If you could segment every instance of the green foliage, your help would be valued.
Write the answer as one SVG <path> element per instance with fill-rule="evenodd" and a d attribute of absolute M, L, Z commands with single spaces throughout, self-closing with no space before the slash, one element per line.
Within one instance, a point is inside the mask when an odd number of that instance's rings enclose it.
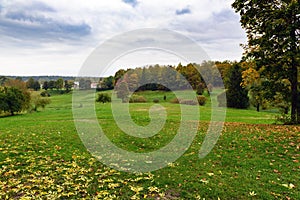
<path fill-rule="evenodd" d="M 265 89 L 272 94 L 276 96 L 279 91 L 284 96 L 288 91 L 289 101 L 291 104 L 291 123 L 297 123 L 300 109 L 297 110 L 297 104 L 299 100 L 297 89 L 298 81 L 299 83 L 297 68 L 299 68 L 299 61 L 300 33 L 299 29 L 300 25 L 299 15 L 300 11 L 300 4 L 298 0 L 281 1 L 269 1 L 265 0 L 261 1 L 243 0 L 235 0 L 232 6 L 241 16 L 241 25 L 246 31 L 248 38 L 248 43 L 244 46 L 245 52 L 245 59 L 249 58 L 254 59 L 257 65 L 256 70 L 260 72 L 261 77 L 267 80 L 270 82 Z M 291 86 L 283 89 L 280 85 L 284 80 L 288 80 Z"/>
<path fill-rule="evenodd" d="M 51 95 L 49 92 L 45 91 L 44 91 L 39 94 L 43 97 L 50 97 Z"/>
<path fill-rule="evenodd" d="M 200 106 L 204 106 L 206 102 L 207 98 L 204 96 L 201 95 L 197 96 L 197 99 Z"/>
<path fill-rule="evenodd" d="M 57 90 L 61 90 L 64 86 L 64 80 L 62 78 L 58 78 L 60 79 L 57 79 L 55 83 L 55 87 Z"/>
<path fill-rule="evenodd" d="M 56 81 L 55 81 L 52 80 L 48 82 L 48 87 L 51 91 L 52 90 L 56 88 Z"/>
<path fill-rule="evenodd" d="M 98 95 L 96 101 L 97 102 L 99 102 L 104 103 L 111 102 L 111 98 L 109 94 L 105 93 L 98 93 Z"/>
<path fill-rule="evenodd" d="M 100 83 L 100 88 L 98 85 L 97 90 L 98 91 L 110 90 L 114 89 L 114 77 L 112 76 L 111 76 L 104 78 Z"/>
<path fill-rule="evenodd" d="M 226 94 L 227 102 L 227 106 L 231 108 L 238 108 L 243 109 L 248 108 L 249 104 L 249 102 L 248 93 L 246 89 L 241 86 L 242 80 L 242 70 L 239 64 L 235 63 L 228 73 L 228 77 L 230 81 L 227 82 L 227 89 Z"/>
<path fill-rule="evenodd" d="M 26 81 L 27 88 L 32 89 L 35 91 L 41 90 L 40 89 L 40 83 L 36 80 L 32 79 L 34 78 L 29 78 L 27 82 Z"/>
<path fill-rule="evenodd" d="M 49 89 L 49 82 L 47 81 L 45 81 L 42 86 L 42 89 L 47 90 Z"/>
<path fill-rule="evenodd" d="M 12 87 L 5 87 L 0 89 L 0 102 L 1 102 L 0 106 L 0 111 L 9 113 L 12 115 L 17 112 L 21 112 L 27 106 L 26 103 L 26 97 L 20 89 Z"/>
<path fill-rule="evenodd" d="M 38 108 L 42 108 L 45 109 L 46 105 L 50 104 L 51 102 L 50 98 L 46 97 L 42 97 L 41 95 L 36 93 L 32 93 L 31 98 L 32 111 L 38 111 Z"/>
<path fill-rule="evenodd" d="M 154 99 L 153 100 L 154 103 L 159 103 L 159 99 L 156 98 Z"/>
<path fill-rule="evenodd" d="M 65 80 L 64 82 L 64 86 L 65 90 L 67 93 L 71 91 L 73 87 L 74 83 L 74 82 L 69 80 Z"/>

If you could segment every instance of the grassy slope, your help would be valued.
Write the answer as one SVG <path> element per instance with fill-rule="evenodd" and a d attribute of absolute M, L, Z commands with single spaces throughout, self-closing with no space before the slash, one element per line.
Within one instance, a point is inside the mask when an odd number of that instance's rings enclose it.
<path fill-rule="evenodd" d="M 86 150 L 78 136 L 73 121 L 71 107 L 71 95 L 52 96 L 52 102 L 44 111 L 35 113 L 4 118 L 0 118 L 0 199 L 10 198 L 33 197 L 41 196 L 45 198 L 75 198 L 84 197 L 88 199 L 95 196 L 101 199 L 105 197 L 127 199 L 131 197 L 147 198 L 163 196 L 167 199 L 175 198 L 190 199 L 202 198 L 215 199 L 245 199 L 300 198 L 298 178 L 300 170 L 299 159 L 300 128 L 296 126 L 282 126 L 272 125 L 274 113 L 270 112 L 262 112 L 258 113 L 252 110 L 242 110 L 228 109 L 224 131 L 213 151 L 203 159 L 199 159 L 197 155 L 204 137 L 210 115 L 209 103 L 200 109 L 202 122 L 197 135 L 190 149 L 179 159 L 169 167 L 147 174 L 130 174 L 116 171 L 106 167 L 94 159 Z M 161 102 L 168 112 L 168 119 L 164 130 L 149 140 L 133 138 L 121 132 L 116 126 L 112 117 L 109 104 L 97 104 L 96 108 L 100 124 L 109 138 L 119 146 L 132 151 L 146 152 L 155 150 L 167 144 L 173 137 L 179 122 L 179 105 Z M 145 124 L 149 122 L 148 109 L 153 103 L 130 105 L 132 117 L 138 124 Z M 151 92 L 142 94 L 151 102 L 151 98 L 163 99 L 163 93 L 159 94 Z M 166 98 L 170 99 L 172 95 L 168 93 Z"/>

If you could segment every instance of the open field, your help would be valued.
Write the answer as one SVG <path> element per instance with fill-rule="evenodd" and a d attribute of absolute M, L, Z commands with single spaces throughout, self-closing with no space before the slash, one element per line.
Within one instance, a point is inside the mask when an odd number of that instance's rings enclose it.
<path fill-rule="evenodd" d="M 210 103 L 200 109 L 201 122 L 195 138 L 191 146 L 182 157 L 167 167 L 150 173 L 138 174 L 133 174 L 122 172 L 106 167 L 91 156 L 82 143 L 78 135 L 74 124 L 72 112 L 72 94 L 51 96 L 52 102 L 44 111 L 10 117 L 0 118 L 0 199 L 20 199 L 24 198 L 59 199 L 135 199 L 143 198 L 154 199 L 288 199 L 300 199 L 300 186 L 299 182 L 300 166 L 300 126 L 289 126 L 273 125 L 276 113 L 268 111 L 258 112 L 251 110 L 245 110 L 227 109 L 227 115 L 224 130 L 216 145 L 210 154 L 203 159 L 199 159 L 198 153 L 205 135 L 210 117 Z M 167 121 L 162 131 L 148 140 L 129 136 L 122 132 L 116 125 L 112 116 L 110 105 L 97 103 L 96 108 L 97 116 L 100 124 L 107 136 L 118 146 L 130 151 L 141 152 L 148 152 L 156 150 L 162 147 L 172 140 L 180 123 L 179 104 L 171 104 L 162 100 L 164 93 L 147 92 L 143 94 L 150 102 L 142 104 L 131 104 L 130 108 L 133 120 L 138 124 L 145 125 L 149 122 L 148 110 L 153 104 L 151 99 L 156 98 L 160 99 L 168 114 Z M 167 93 L 167 100 L 173 98 L 172 93 Z"/>

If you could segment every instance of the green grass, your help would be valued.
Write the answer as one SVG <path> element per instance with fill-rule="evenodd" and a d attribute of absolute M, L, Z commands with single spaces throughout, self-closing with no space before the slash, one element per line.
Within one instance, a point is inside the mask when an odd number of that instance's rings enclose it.
<path fill-rule="evenodd" d="M 276 113 L 269 111 L 257 112 L 253 110 L 247 110 L 227 109 L 227 115 L 224 130 L 216 145 L 210 154 L 203 159 L 199 159 L 198 153 L 205 135 L 210 117 L 210 103 L 200 108 L 201 122 L 196 136 L 191 146 L 183 156 L 165 168 L 150 173 L 134 174 L 118 171 L 105 166 L 90 155 L 78 136 L 73 119 L 72 110 L 72 94 L 51 96 L 52 103 L 44 110 L 35 113 L 19 115 L 12 117 L 0 118 L 0 199 L 40 198 L 45 199 L 105 199 L 119 199 L 142 198 L 155 199 L 159 197 L 163 199 L 272 199 L 300 199 L 300 190 L 299 177 L 300 167 L 299 160 L 300 126 L 289 126 L 273 125 Z M 172 140 L 180 123 L 180 105 L 163 101 L 163 94 L 170 100 L 174 94 L 161 92 L 144 92 L 142 95 L 148 99 L 149 103 L 139 104 L 130 104 L 130 109 L 133 120 L 139 125 L 147 125 L 150 121 L 148 110 L 154 104 L 151 99 L 156 98 L 161 99 L 160 104 L 165 107 L 168 115 L 165 127 L 156 135 L 148 139 L 135 138 L 124 133 L 117 127 L 112 116 L 110 104 L 96 104 L 96 110 L 99 123 L 108 137 L 118 146 L 129 151 L 140 152 L 148 152 L 156 150 L 162 147 Z"/>

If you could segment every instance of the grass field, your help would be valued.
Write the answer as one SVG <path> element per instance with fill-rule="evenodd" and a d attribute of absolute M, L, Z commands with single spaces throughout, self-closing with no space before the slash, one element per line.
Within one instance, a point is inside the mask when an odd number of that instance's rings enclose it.
<path fill-rule="evenodd" d="M 227 109 L 227 116 L 223 132 L 212 152 L 203 159 L 199 159 L 198 153 L 205 135 L 210 117 L 210 103 L 200 108 L 201 121 L 195 138 L 192 144 L 182 157 L 162 169 L 149 173 L 126 173 L 107 167 L 98 161 L 88 152 L 78 136 L 73 120 L 72 109 L 72 94 L 51 96 L 52 103 L 44 110 L 35 113 L 19 115 L 12 117 L 0 118 L 0 199 L 145 199 L 262 199 L 300 199 L 300 186 L 299 182 L 300 166 L 299 160 L 300 152 L 300 126 L 289 126 L 273 125 L 276 113 L 269 111 L 257 112 L 251 109 L 247 110 Z M 174 97 L 172 93 L 167 93 L 167 102 L 163 102 L 163 92 L 147 92 L 142 94 L 148 99 L 148 103 L 130 105 L 130 110 L 134 121 L 141 125 L 147 125 L 149 121 L 148 109 L 153 105 L 152 101 L 155 97 L 161 99 L 160 104 L 165 107 L 168 115 L 165 127 L 156 135 L 149 139 L 144 139 L 128 136 L 117 127 L 112 116 L 110 104 L 96 103 L 96 110 L 98 121 L 109 139 L 121 148 L 136 152 L 150 152 L 158 149 L 169 143 L 175 135 L 180 122 L 180 112 L 178 104 L 170 104 L 168 100 Z"/>

